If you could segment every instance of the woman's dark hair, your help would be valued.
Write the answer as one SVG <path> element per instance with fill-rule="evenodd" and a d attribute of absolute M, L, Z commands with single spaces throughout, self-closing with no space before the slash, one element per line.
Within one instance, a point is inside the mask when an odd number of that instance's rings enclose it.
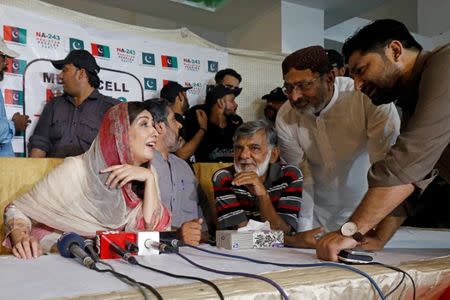
<path fill-rule="evenodd" d="M 133 101 L 135 102 L 129 102 L 127 103 L 128 107 L 128 115 L 130 124 L 132 124 L 136 118 L 140 113 L 146 109 L 145 103 L 141 102 Z"/>
<path fill-rule="evenodd" d="M 153 98 L 144 101 L 145 108 L 150 112 L 154 121 L 154 123 L 159 123 L 163 122 L 167 124 L 168 110 L 168 105 L 169 105 L 167 100 L 163 98 Z"/>
<path fill-rule="evenodd" d="M 139 102 L 135 101 L 133 102 L 129 102 L 127 103 L 128 115 L 130 124 L 132 124 L 138 115 L 143 111 L 147 109 L 147 106 L 145 102 Z M 142 199 L 144 198 L 145 184 L 142 182 L 136 181 L 132 181 L 131 184 L 132 191 Z M 148 165 L 147 163 L 143 165 Z"/>
<path fill-rule="evenodd" d="M 346 63 L 348 63 L 349 58 L 355 51 L 361 51 L 363 55 L 368 52 L 378 52 L 381 50 L 393 40 L 397 40 L 401 42 L 404 48 L 409 49 L 415 49 L 419 51 L 422 50 L 422 46 L 415 40 L 404 24 L 398 21 L 390 19 L 381 19 L 373 22 L 357 31 L 354 35 L 347 39 L 344 44 L 342 50 Z"/>

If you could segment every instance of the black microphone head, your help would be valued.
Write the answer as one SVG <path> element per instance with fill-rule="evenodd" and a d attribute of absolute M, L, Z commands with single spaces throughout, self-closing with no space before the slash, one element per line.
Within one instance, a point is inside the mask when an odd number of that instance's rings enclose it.
<path fill-rule="evenodd" d="M 57 243 L 57 247 L 60 253 L 63 257 L 69 258 L 73 258 L 75 256 L 70 252 L 70 247 L 74 244 L 78 245 L 80 248 L 84 248 L 84 238 L 83 238 L 79 235 L 73 232 L 66 232 L 58 239 Z"/>

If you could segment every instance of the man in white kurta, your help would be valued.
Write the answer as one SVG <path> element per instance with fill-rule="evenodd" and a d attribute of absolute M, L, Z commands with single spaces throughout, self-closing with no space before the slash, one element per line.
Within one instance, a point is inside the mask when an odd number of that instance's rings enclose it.
<path fill-rule="evenodd" d="M 382 159 L 399 134 L 400 120 L 394 104 L 375 106 L 367 96 L 360 92 L 354 90 L 353 80 L 349 78 L 324 75 L 328 78 L 323 84 L 328 87 L 329 93 L 318 93 L 314 95 L 313 91 L 303 91 L 301 97 L 307 94 L 306 100 L 314 96 L 324 103 L 322 108 L 306 111 L 297 105 L 294 93 L 299 94 L 295 83 L 286 89 L 290 101 L 285 102 L 278 112 L 276 126 L 279 138 L 282 159 L 291 164 L 300 166 L 304 175 L 304 197 L 312 199 L 314 206 L 313 227 L 323 226 L 326 231 L 338 230 L 342 224 L 346 222 L 368 189 L 367 172 L 372 162 Z M 322 81 L 311 83 L 315 80 L 310 80 L 311 85 L 316 84 L 320 85 Z M 287 68 L 295 72 L 302 72 L 297 69 Z"/>

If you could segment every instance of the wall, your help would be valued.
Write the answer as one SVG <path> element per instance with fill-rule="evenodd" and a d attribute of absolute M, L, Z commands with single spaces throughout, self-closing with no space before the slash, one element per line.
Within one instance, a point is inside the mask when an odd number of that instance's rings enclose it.
<path fill-rule="evenodd" d="M 447 32 L 450 30 L 450 20 L 449 16 L 450 10 L 450 1 L 446 0 L 417 0 L 418 4 L 418 21 L 419 33 L 427 36 L 434 37 Z"/>
<path fill-rule="evenodd" d="M 405 24 L 410 31 L 415 32 L 421 33 L 420 31 L 418 32 L 418 20 L 417 22 L 418 11 L 417 0 L 392 0 L 388 1 L 385 1 L 386 3 L 375 9 L 359 17 L 371 20 L 391 18 L 398 20 Z"/>
<path fill-rule="evenodd" d="M 281 47 L 282 53 L 291 53 L 298 49 L 314 45 L 324 45 L 324 14 L 323 10 L 311 8 L 299 5 L 286 1 L 282 1 L 281 4 Z"/>
<path fill-rule="evenodd" d="M 258 18 L 252 19 L 249 23 L 234 30 L 228 33 L 228 41 L 227 46 L 231 48 L 244 49 L 248 49 L 281 53 L 281 3 L 274 1 L 274 5 L 272 9 L 261 13 Z"/>

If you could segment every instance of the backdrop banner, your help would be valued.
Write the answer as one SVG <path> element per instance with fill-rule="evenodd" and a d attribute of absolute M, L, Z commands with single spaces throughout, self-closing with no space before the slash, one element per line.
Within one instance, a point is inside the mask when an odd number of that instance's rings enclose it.
<path fill-rule="evenodd" d="M 181 85 L 194 87 L 186 92 L 190 103 L 194 105 L 203 101 L 207 84 L 211 82 L 216 72 L 228 65 L 228 51 L 147 38 L 131 33 L 118 32 L 82 25 L 57 15 L 51 17 L 23 9 L 0 4 L 0 33 L 9 47 L 20 54 L 16 59 L 8 59 L 4 79 L 0 84 L 0 91 L 3 95 L 8 118 L 18 111 L 29 115 L 32 121 L 24 136 L 14 136 L 13 147 L 17 156 L 25 156 L 25 142 L 32 134 L 44 105 L 64 90 L 58 78 L 59 71 L 52 66 L 50 60 L 62 59 L 73 49 L 84 49 L 93 54 L 102 69 L 99 74 L 101 81 L 100 92 L 123 101 L 139 101 L 159 96 L 162 86 L 169 81 L 178 81 Z"/>

